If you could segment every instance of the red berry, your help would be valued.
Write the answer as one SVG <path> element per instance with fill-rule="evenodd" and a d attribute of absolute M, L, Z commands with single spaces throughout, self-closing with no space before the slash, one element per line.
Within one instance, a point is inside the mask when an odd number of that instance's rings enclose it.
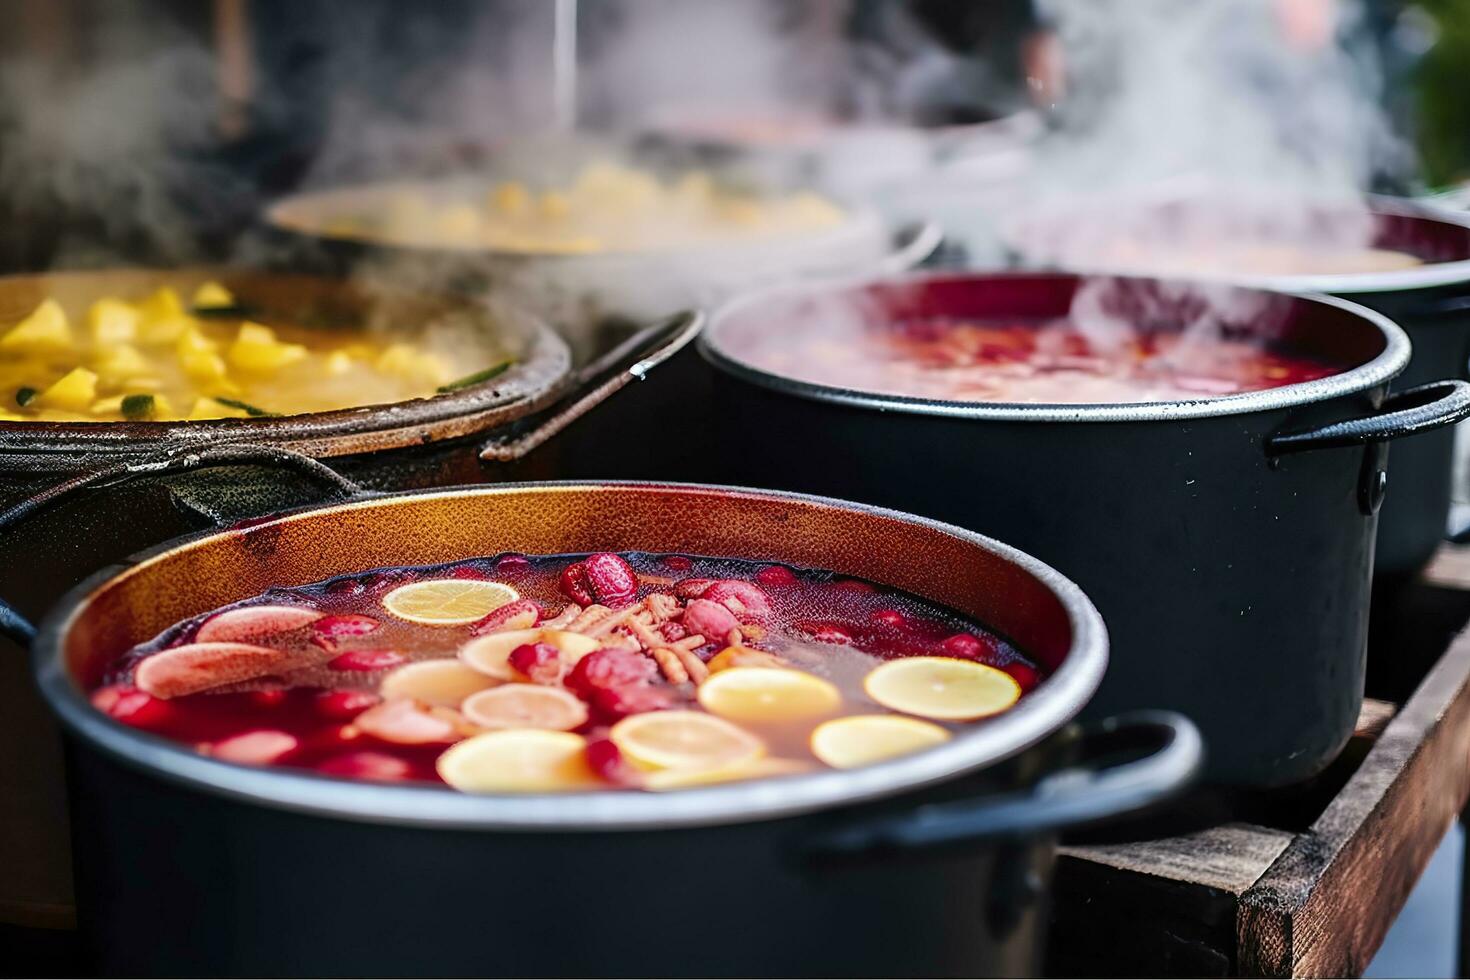
<path fill-rule="evenodd" d="M 707 599 L 702 598 L 691 601 L 685 609 L 680 622 L 689 634 L 702 634 L 710 642 L 722 642 L 730 631 L 739 627 L 740 623 L 734 614 L 725 606 Z"/>
<path fill-rule="evenodd" d="M 512 667 L 536 683 L 546 685 L 554 685 L 559 683 L 564 672 L 565 664 L 557 647 L 545 642 L 519 645 L 510 652 L 508 660 Z"/>
<path fill-rule="evenodd" d="M 328 719 L 343 721 L 349 721 L 365 710 L 379 703 L 380 699 L 377 695 L 369 692 L 354 690 L 321 691 L 314 699 L 313 705 L 317 713 Z"/>
<path fill-rule="evenodd" d="M 327 615 L 311 625 L 314 633 L 313 641 L 318 645 L 330 649 L 339 638 L 363 635 L 379 629 L 378 621 L 367 616 L 356 614 Z"/>
<path fill-rule="evenodd" d="M 773 565 L 761 568 L 754 576 L 756 582 L 765 587 L 778 587 L 795 585 L 798 581 L 796 575 L 784 566 Z"/>
<path fill-rule="evenodd" d="M 667 690 L 647 684 L 639 684 L 601 689 L 594 697 L 592 703 L 604 720 L 614 721 L 630 715 L 666 709 L 672 705 L 673 697 Z"/>
<path fill-rule="evenodd" d="M 660 559 L 662 564 L 671 569 L 681 571 L 685 571 L 692 567 L 692 560 L 687 557 L 680 555 L 666 555 Z"/>
<path fill-rule="evenodd" d="M 566 679 L 567 688 L 579 694 L 590 696 L 598 690 L 605 688 L 651 682 L 659 675 L 657 665 L 652 659 L 640 653 L 622 649 L 604 648 L 592 652 L 578 661 Z"/>
<path fill-rule="evenodd" d="M 700 597 L 716 580 L 701 578 L 692 578 L 679 581 L 674 588 L 676 595 L 685 599 Z"/>
<path fill-rule="evenodd" d="M 588 740 L 584 755 L 589 765 L 600 777 L 609 782 L 620 785 L 629 785 L 635 782 L 637 776 L 623 758 L 615 743 L 605 736 Z"/>
<path fill-rule="evenodd" d="M 339 655 L 328 662 L 327 666 L 334 670 L 345 671 L 375 671 L 395 666 L 404 662 L 406 657 L 394 651 L 380 649 L 376 650 L 354 650 Z"/>
<path fill-rule="evenodd" d="M 288 693 L 285 688 L 268 688 L 249 692 L 248 697 L 253 705 L 263 708 L 274 708 L 279 706 L 286 700 Z"/>
<path fill-rule="evenodd" d="M 575 602 L 584 606 L 593 604 L 596 600 L 591 583 L 587 576 L 585 562 L 578 562 L 565 567 L 560 575 L 559 586 L 562 593 Z"/>
<path fill-rule="evenodd" d="M 166 700 L 154 697 L 128 685 L 113 685 L 94 692 L 91 699 L 93 705 L 119 722 L 143 729 L 157 729 L 167 724 L 174 717 L 174 710 Z"/>
<path fill-rule="evenodd" d="M 358 751 L 331 757 L 316 765 L 317 770 L 326 774 L 350 778 L 385 781 L 396 781 L 411 778 L 411 766 L 405 761 L 382 752 Z"/>
<path fill-rule="evenodd" d="M 585 574 L 598 602 L 608 605 L 621 605 L 633 601 L 638 588 L 638 579 L 631 566 L 619 555 L 608 553 L 591 554 L 583 563 Z"/>
<path fill-rule="evenodd" d="M 715 582 L 702 594 L 701 598 L 721 604 L 735 614 L 742 622 L 763 621 L 769 620 L 772 614 L 772 608 L 769 597 L 764 591 L 754 584 L 739 580 L 728 579 Z"/>
<path fill-rule="evenodd" d="M 1023 694 L 1028 692 L 1035 688 L 1039 680 L 1038 670 L 1023 661 L 1012 661 L 1001 668 L 1017 681 Z"/>
<path fill-rule="evenodd" d="M 805 632 L 818 642 L 843 645 L 850 645 L 853 641 L 852 635 L 846 630 L 841 627 L 831 623 L 806 621 L 793 624 L 799 629 Z"/>
<path fill-rule="evenodd" d="M 665 639 L 672 643 L 686 638 L 689 634 L 688 630 L 682 625 L 676 622 L 671 621 L 662 624 L 659 631 Z"/>
<path fill-rule="evenodd" d="M 963 659 L 978 660 L 987 659 L 995 654 L 994 643 L 971 634 L 962 633 L 953 635 L 942 641 L 939 646 L 942 653 L 947 656 Z"/>
<path fill-rule="evenodd" d="M 907 618 L 900 611 L 893 609 L 881 609 L 874 612 L 871 617 L 874 622 L 894 628 L 901 628 L 907 623 Z"/>
<path fill-rule="evenodd" d="M 471 629 L 472 635 L 482 635 L 510 628 L 527 629 L 534 627 L 544 616 L 545 612 L 541 604 L 529 599 L 519 599 L 497 608 L 478 621 Z"/>

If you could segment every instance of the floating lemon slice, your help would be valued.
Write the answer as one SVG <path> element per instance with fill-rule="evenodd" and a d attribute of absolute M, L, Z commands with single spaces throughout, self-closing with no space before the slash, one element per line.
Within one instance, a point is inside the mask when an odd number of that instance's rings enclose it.
<path fill-rule="evenodd" d="M 811 771 L 813 767 L 808 763 L 797 760 L 778 758 L 758 758 L 746 763 L 713 769 L 663 769 L 648 773 L 642 785 L 649 790 L 662 791 L 752 779 L 793 775 Z"/>
<path fill-rule="evenodd" d="M 587 763 L 585 755 L 586 742 L 581 736 L 566 732 L 538 730 L 507 730 L 481 734 L 460 742 L 440 755 L 436 764 L 439 775 L 451 786 L 462 791 L 476 793 L 551 792 L 586 789 L 602 785 Z"/>
<path fill-rule="evenodd" d="M 1000 712 L 1014 704 L 1022 693 L 1019 684 L 1008 674 L 998 669 L 970 661 L 940 657 L 910 657 L 887 662 L 870 672 L 864 680 L 865 691 L 876 702 L 895 711 L 942 720 L 971 720 Z"/>
<path fill-rule="evenodd" d="M 394 615 L 412 622 L 429 625 L 456 625 L 475 622 L 494 610 L 519 598 L 517 591 L 508 585 L 499 582 L 469 579 L 438 579 L 407 584 L 391 591 L 382 600 L 383 606 Z"/>
<path fill-rule="evenodd" d="M 576 728 L 588 721 L 588 710 L 582 701 L 564 689 L 534 684 L 511 683 L 476 693 L 464 701 L 461 711 L 471 723 L 490 729 L 539 729 L 564 731 Z"/>
<path fill-rule="evenodd" d="M 811 750 L 822 762 L 834 768 L 844 769 L 862 766 L 925 749 L 949 740 L 951 734 L 939 726 L 914 718 L 895 715 L 862 715 L 835 719 L 819 725 L 812 734 L 810 741 Z"/>
<path fill-rule="evenodd" d="M 391 672 L 383 679 L 379 692 L 386 699 L 409 699 L 446 707 L 459 707 L 464 700 L 472 695 L 495 685 L 497 680 L 473 669 L 454 659 L 439 659 L 407 664 Z"/>
<path fill-rule="evenodd" d="M 522 679 L 507 661 L 513 650 L 522 645 L 544 642 L 556 647 L 568 665 L 574 664 L 584 656 L 599 648 L 599 640 L 581 634 L 561 630 L 528 629 L 499 632 L 474 639 L 459 649 L 458 658 L 472 669 L 493 678 L 506 681 Z"/>
<path fill-rule="evenodd" d="M 836 687 L 826 680 L 798 670 L 767 667 L 731 667 L 712 674 L 698 689 L 698 700 L 708 711 L 726 718 L 747 722 L 782 722 L 816 717 L 832 713 L 840 706 L 842 698 Z"/>
<path fill-rule="evenodd" d="M 625 758 L 644 768 L 698 770 L 724 768 L 750 762 L 764 754 L 764 745 L 758 738 L 725 720 L 697 711 L 671 710 L 632 715 L 617 723 L 610 731 L 610 737 Z"/>

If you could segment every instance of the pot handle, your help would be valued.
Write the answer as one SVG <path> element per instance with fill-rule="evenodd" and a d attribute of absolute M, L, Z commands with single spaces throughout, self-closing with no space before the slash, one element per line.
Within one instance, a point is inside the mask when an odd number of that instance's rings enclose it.
<path fill-rule="evenodd" d="M 225 465 L 264 465 L 285 468 L 317 480 L 340 492 L 344 498 L 366 498 L 374 493 L 311 457 L 279 447 L 237 443 L 182 447 L 140 460 L 120 462 L 85 472 L 44 489 L 0 512 L 0 534 L 21 523 L 41 511 L 86 489 L 118 485 L 141 477 L 173 474 Z M 35 635 L 35 627 L 4 600 L 0 598 L 0 634 L 25 647 Z"/>
<path fill-rule="evenodd" d="M 1160 743 L 1156 749 L 1144 757 L 1114 765 L 1083 762 L 1044 777 L 1028 790 L 966 801 L 928 805 L 906 813 L 866 820 L 829 830 L 806 842 L 809 855 L 820 858 L 852 858 L 880 852 L 914 852 L 945 846 L 1042 833 L 1087 824 L 1143 809 L 1171 796 L 1190 782 L 1200 769 L 1204 745 L 1197 728 L 1186 717 L 1170 711 L 1135 711 L 1110 718 L 1082 737 L 1088 753 L 1106 752 L 1121 742 L 1135 742 L 1140 735 Z"/>
<path fill-rule="evenodd" d="M 1276 456 L 1308 451 L 1382 442 L 1433 430 L 1470 418 L 1470 382 L 1451 379 L 1425 384 L 1389 395 L 1376 414 L 1327 424 L 1311 429 L 1275 434 L 1267 438 L 1265 447 L 1268 455 Z"/>
<path fill-rule="evenodd" d="M 577 373 L 569 392 L 551 406 L 529 430 L 515 436 L 490 439 L 481 449 L 480 458 L 487 461 L 510 462 L 522 458 L 632 381 L 642 381 L 649 372 L 675 355 L 690 343 L 703 327 L 704 315 L 697 311 L 685 311 L 657 324 L 639 331 Z"/>
<path fill-rule="evenodd" d="M 938 221 L 925 220 L 900 230 L 897 236 L 901 242 L 898 247 L 872 264 L 867 270 L 868 274 L 878 276 L 896 275 L 910 271 L 930 257 L 944 241 L 944 230 Z"/>

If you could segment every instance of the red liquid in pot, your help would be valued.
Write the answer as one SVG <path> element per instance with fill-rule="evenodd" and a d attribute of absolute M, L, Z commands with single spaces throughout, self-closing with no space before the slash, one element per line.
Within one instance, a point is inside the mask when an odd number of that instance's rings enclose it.
<path fill-rule="evenodd" d="M 681 555 L 505 556 L 436 567 L 383 569 L 280 590 L 182 622 L 109 664 L 92 702 L 117 720 L 188 744 L 217 758 L 375 780 L 447 781 L 463 789 L 492 792 L 608 788 L 663 789 L 864 764 L 938 744 L 977 719 L 1003 711 L 1042 679 L 1038 666 L 1002 637 L 943 608 L 894 590 L 818 571 Z"/>
<path fill-rule="evenodd" d="M 1075 404 L 1196 400 L 1313 381 L 1339 372 L 1342 368 L 1277 351 L 1250 340 L 1113 330 L 1094 338 L 1067 322 L 925 318 L 874 327 L 845 326 L 833 331 L 795 331 L 758 342 L 736 352 L 764 370 L 820 384 L 915 397 L 972 402 Z"/>

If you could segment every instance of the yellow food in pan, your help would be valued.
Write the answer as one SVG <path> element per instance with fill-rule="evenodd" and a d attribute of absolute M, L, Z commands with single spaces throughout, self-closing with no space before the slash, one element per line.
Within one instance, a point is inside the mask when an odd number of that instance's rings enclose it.
<path fill-rule="evenodd" d="M 46 299 L 18 323 L 0 325 L 0 419 L 48 421 L 188 420 L 309 413 L 430 396 L 445 386 L 456 387 L 454 366 L 441 354 L 401 341 L 380 342 L 365 333 L 253 322 L 224 286 L 211 282 L 200 286 L 187 307 L 173 288 L 162 288 L 138 301 L 112 297 L 96 299 L 75 321 L 55 299 Z M 484 370 L 471 381 L 490 376 Z"/>
<path fill-rule="evenodd" d="M 361 239 L 408 246 L 474 248 L 530 254 L 587 254 L 678 249 L 739 242 L 818 231 L 839 225 L 845 216 L 838 206 L 817 194 L 759 195 L 717 185 L 708 174 L 696 171 L 667 182 L 647 172 L 608 163 L 590 165 L 568 186 L 537 190 L 519 182 L 505 182 L 478 190 L 404 186 L 389 190 L 348 191 L 338 195 L 338 203 L 308 217 L 302 208 L 282 212 L 285 223 L 334 237 Z"/>

